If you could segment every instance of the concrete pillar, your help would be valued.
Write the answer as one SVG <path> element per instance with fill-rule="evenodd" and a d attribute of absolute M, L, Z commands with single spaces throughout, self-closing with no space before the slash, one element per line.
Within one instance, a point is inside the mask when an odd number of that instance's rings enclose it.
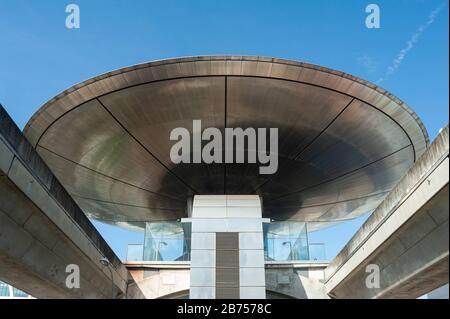
<path fill-rule="evenodd" d="M 194 197 L 191 216 L 192 228 L 190 294 L 190 299 L 235 298 L 265 298 L 265 278 L 262 215 L 260 198 L 256 195 L 199 195 Z"/>

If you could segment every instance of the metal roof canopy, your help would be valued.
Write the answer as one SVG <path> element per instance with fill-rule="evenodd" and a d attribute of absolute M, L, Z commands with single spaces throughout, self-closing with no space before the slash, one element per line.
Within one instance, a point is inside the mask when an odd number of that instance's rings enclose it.
<path fill-rule="evenodd" d="M 137 225 L 141 222 L 175 220 L 186 216 L 186 203 L 194 194 L 259 194 L 263 199 L 263 216 L 279 220 L 307 221 L 313 223 L 312 229 L 358 216 L 376 207 L 426 148 L 429 142 L 425 128 L 414 112 L 401 101 L 381 88 L 348 74 L 309 64 L 271 58 L 234 56 L 205 56 L 157 61 L 120 69 L 85 81 L 63 92 L 48 102 L 35 113 L 24 129 L 24 133 L 57 177 L 89 217 L 119 225 Z M 170 131 L 178 126 L 192 129 L 193 120 L 201 120 L 204 127 L 217 127 L 223 132 L 225 127 L 278 128 L 279 146 L 278 172 L 272 175 L 259 175 L 259 164 L 207 164 L 203 163 L 175 164 L 170 160 L 170 148 L 175 142 L 169 140 Z"/>

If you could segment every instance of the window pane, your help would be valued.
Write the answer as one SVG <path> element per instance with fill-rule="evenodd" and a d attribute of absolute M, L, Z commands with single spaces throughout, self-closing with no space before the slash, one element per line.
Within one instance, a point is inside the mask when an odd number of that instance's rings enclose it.
<path fill-rule="evenodd" d="M 13 293 L 14 297 L 28 297 L 28 294 L 16 288 L 13 288 Z"/>
<path fill-rule="evenodd" d="M 9 288 L 7 284 L 3 282 L 0 281 L 0 296 L 3 297 L 9 297 Z"/>

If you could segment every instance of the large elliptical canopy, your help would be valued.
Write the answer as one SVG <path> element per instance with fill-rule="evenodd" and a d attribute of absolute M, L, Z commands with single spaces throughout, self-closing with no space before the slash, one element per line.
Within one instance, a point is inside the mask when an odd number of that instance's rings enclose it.
<path fill-rule="evenodd" d="M 61 182 L 88 216 L 106 222 L 122 225 L 139 225 L 143 222 L 175 220 L 187 216 L 186 207 L 190 197 L 196 194 L 259 194 L 263 199 L 263 215 L 272 219 L 310 222 L 312 229 L 358 216 L 376 207 L 426 148 L 429 142 L 425 128 L 414 112 L 401 101 L 386 91 L 368 82 L 341 72 L 309 64 L 272 58 L 235 56 L 206 56 L 157 61 L 120 69 L 85 81 L 63 92 L 42 106 L 32 117 L 24 130 L 27 137 Z M 259 175 L 258 164 L 173 164 L 170 159 L 170 131 L 178 126 L 192 129 L 193 120 L 201 120 L 204 127 L 216 127 L 223 131 L 225 127 L 279 128 L 279 168 L 275 175 Z"/>

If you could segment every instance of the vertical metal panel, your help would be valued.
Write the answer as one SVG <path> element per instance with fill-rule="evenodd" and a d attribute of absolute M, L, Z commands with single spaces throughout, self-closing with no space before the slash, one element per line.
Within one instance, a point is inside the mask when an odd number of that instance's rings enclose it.
<path fill-rule="evenodd" d="M 216 235 L 216 298 L 221 299 L 239 299 L 239 233 L 235 232 L 218 232 Z"/>

